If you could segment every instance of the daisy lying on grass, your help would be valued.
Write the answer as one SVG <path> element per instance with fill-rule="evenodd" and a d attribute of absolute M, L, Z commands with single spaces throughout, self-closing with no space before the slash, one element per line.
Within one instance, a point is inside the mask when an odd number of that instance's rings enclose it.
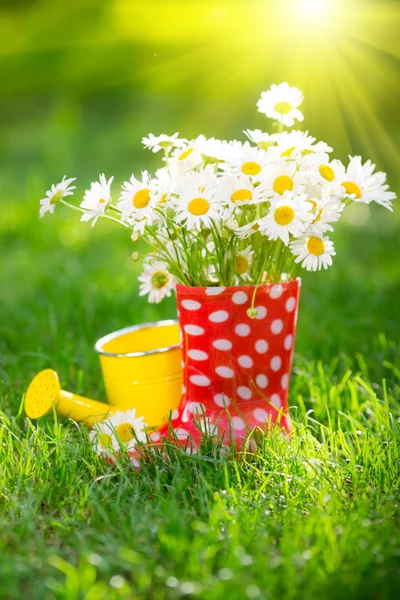
<path fill-rule="evenodd" d="M 157 136 L 150 134 L 141 141 L 153 153 L 162 152 L 164 165 L 152 177 L 146 170 L 124 182 L 115 202 L 111 192 L 112 176 L 108 181 L 104 175 L 87 190 L 79 208 L 64 200 L 75 188 L 70 185 L 75 179 L 64 179 L 52 187 L 41 201 L 40 216 L 53 212 L 56 204 L 61 203 L 80 211 L 82 220 L 95 224 L 100 217 L 116 221 L 129 230 L 134 242 L 141 238 L 149 243 L 151 252 L 145 262 L 143 274 L 139 278 L 141 295 L 148 294 L 150 302 L 158 302 L 169 295 L 176 281 L 191 286 L 225 286 L 264 281 L 277 281 L 295 279 L 303 269 L 314 271 L 331 266 L 335 253 L 334 245 L 328 236 L 348 205 L 375 202 L 390 210 L 395 194 L 389 191 L 385 173 L 375 171 L 375 165 L 359 156 L 350 156 L 348 166 L 331 157 L 332 147 L 302 131 L 284 129 L 304 119 L 299 107 L 303 99 L 302 91 L 283 83 L 263 93 L 257 105 L 259 111 L 276 121 L 279 132 L 269 133 L 258 130 L 246 130 L 247 142 L 206 139 L 202 134 L 193 140 L 180 139 L 178 134 Z"/>
<path fill-rule="evenodd" d="M 118 411 L 102 421 L 97 422 L 94 428 L 90 433 L 90 437 L 94 449 L 101 455 L 111 456 L 115 451 L 123 449 L 127 451 L 132 451 L 135 446 L 137 441 L 142 442 L 146 441 L 145 427 L 148 425 L 143 422 L 143 417 L 136 417 L 136 409 L 131 409 L 124 411 Z"/>

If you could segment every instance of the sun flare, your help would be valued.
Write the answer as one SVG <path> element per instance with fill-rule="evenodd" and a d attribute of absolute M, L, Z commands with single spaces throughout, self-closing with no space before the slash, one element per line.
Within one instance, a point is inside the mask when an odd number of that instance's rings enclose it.
<path fill-rule="evenodd" d="M 305 14 L 309 17 L 310 16 L 322 16 L 325 12 L 328 6 L 328 0 L 298 0 L 299 8 L 301 12 Z"/>

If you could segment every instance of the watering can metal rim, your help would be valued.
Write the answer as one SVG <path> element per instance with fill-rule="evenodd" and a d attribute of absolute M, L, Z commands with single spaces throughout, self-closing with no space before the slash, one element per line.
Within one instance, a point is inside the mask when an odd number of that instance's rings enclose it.
<path fill-rule="evenodd" d="M 181 344 L 176 344 L 169 346 L 154 349 L 146 351 L 142 351 L 123 353 L 116 353 L 106 352 L 103 348 L 105 344 L 122 335 L 143 329 L 149 328 L 153 328 L 156 326 L 166 326 L 178 324 L 178 320 L 170 319 L 168 320 L 163 320 L 145 323 L 127 327 L 113 332 L 104 336 L 97 341 L 94 347 L 95 351 L 102 356 L 131 358 L 157 354 L 180 348 Z"/>

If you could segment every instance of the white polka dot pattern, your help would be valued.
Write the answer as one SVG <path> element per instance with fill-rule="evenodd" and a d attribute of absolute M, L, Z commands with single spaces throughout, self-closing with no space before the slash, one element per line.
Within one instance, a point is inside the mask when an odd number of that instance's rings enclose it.
<path fill-rule="evenodd" d="M 226 339 L 220 339 L 213 341 L 212 345 L 218 350 L 222 350 L 224 351 L 231 350 L 233 345 L 232 342 Z"/>
<path fill-rule="evenodd" d="M 279 319 L 277 319 L 273 321 L 271 325 L 271 329 L 272 333 L 276 335 L 281 333 L 283 329 L 283 321 Z"/>
<path fill-rule="evenodd" d="M 244 323 L 239 323 L 235 328 L 235 333 L 239 336 L 243 337 L 247 337 L 250 333 L 250 326 Z"/>
<path fill-rule="evenodd" d="M 232 418 L 232 424 L 235 430 L 243 430 L 245 426 L 245 424 L 242 418 L 240 417 L 235 416 L 233 417 Z"/>
<path fill-rule="evenodd" d="M 197 415 L 202 415 L 205 410 L 205 405 L 199 402 L 189 402 L 186 406 L 187 410 L 191 412 L 192 414 Z"/>
<path fill-rule="evenodd" d="M 293 297 L 291 297 L 286 301 L 285 306 L 286 311 L 291 312 L 295 309 L 296 303 L 296 299 Z"/>
<path fill-rule="evenodd" d="M 233 369 L 230 368 L 225 366 L 218 366 L 215 368 L 215 372 L 221 377 L 226 378 L 232 378 L 234 375 L 234 373 Z"/>
<path fill-rule="evenodd" d="M 188 438 L 189 434 L 189 432 L 185 429 L 181 427 L 180 428 L 175 431 L 177 432 L 175 432 L 178 438 L 184 440 Z"/>
<path fill-rule="evenodd" d="M 229 406 L 231 402 L 229 398 L 226 395 L 222 394 L 217 394 L 215 395 L 214 395 L 213 399 L 216 405 L 220 407 L 227 407 Z"/>
<path fill-rule="evenodd" d="M 220 323 L 224 322 L 229 319 L 229 314 L 227 311 L 221 310 L 220 311 L 216 311 L 210 314 L 209 316 L 209 320 L 214 323 Z"/>
<path fill-rule="evenodd" d="M 198 302 L 194 300 L 190 300 L 188 299 L 186 300 L 182 300 L 182 304 L 181 302 L 182 307 L 186 309 L 191 311 L 198 310 L 201 308 L 201 304 Z"/>
<path fill-rule="evenodd" d="M 197 386 L 204 387 L 209 386 L 211 382 L 209 378 L 203 375 L 191 375 L 189 379 L 191 383 L 192 383 Z"/>
<path fill-rule="evenodd" d="M 224 287 L 210 287 L 212 288 L 207 288 L 205 292 L 207 296 L 217 296 L 223 293 L 226 288 Z"/>
<path fill-rule="evenodd" d="M 205 331 L 202 327 L 195 325 L 188 324 L 184 326 L 184 331 L 190 335 L 197 336 L 204 335 Z"/>
<path fill-rule="evenodd" d="M 239 386 L 237 390 L 237 392 L 238 396 L 244 400 L 248 400 L 251 398 L 252 394 L 252 393 L 249 387 L 245 386 Z"/>
<path fill-rule="evenodd" d="M 276 299 L 280 298 L 283 292 L 283 288 L 281 284 L 277 284 L 272 286 L 269 294 L 272 299 Z"/>
<path fill-rule="evenodd" d="M 284 374 L 281 379 L 281 385 L 283 389 L 286 389 L 288 386 L 289 382 L 289 378 L 288 374 Z"/>
<path fill-rule="evenodd" d="M 277 371 L 281 368 L 282 362 L 281 358 L 278 356 L 274 356 L 271 360 L 270 364 L 272 371 L 276 372 Z"/>
<path fill-rule="evenodd" d="M 256 351 L 260 354 L 265 354 L 268 350 L 268 344 L 266 340 L 261 339 L 256 341 L 255 346 Z"/>
<path fill-rule="evenodd" d="M 255 409 L 253 414 L 254 414 L 255 419 L 260 422 L 263 422 L 268 420 L 268 413 L 265 409 L 259 408 L 257 409 Z"/>
<path fill-rule="evenodd" d="M 261 389 L 265 389 L 268 385 L 268 378 L 263 374 L 258 374 L 255 381 L 257 386 Z"/>
<path fill-rule="evenodd" d="M 290 334 L 286 336 L 284 342 L 284 348 L 289 351 L 292 347 L 293 343 L 293 336 Z"/>
<path fill-rule="evenodd" d="M 192 360 L 201 361 L 207 360 L 209 357 L 207 353 L 203 351 L 194 349 L 192 349 L 188 351 L 188 357 L 192 359 Z"/>
<path fill-rule="evenodd" d="M 240 305 L 244 304 L 248 301 L 248 297 L 247 294 L 241 291 L 237 292 L 235 292 L 232 297 L 232 300 L 235 304 Z"/>
<path fill-rule="evenodd" d="M 277 394 L 273 394 L 270 399 L 271 404 L 277 409 L 280 409 L 281 407 L 281 403 L 280 396 Z"/>
<path fill-rule="evenodd" d="M 239 365 L 244 368 L 251 368 L 253 365 L 253 361 L 250 356 L 246 355 L 241 355 L 240 357 L 239 355 L 238 361 Z"/>
<path fill-rule="evenodd" d="M 265 306 L 258 306 L 256 307 L 255 307 L 257 311 L 257 314 L 255 318 L 258 320 L 262 320 L 263 319 L 267 316 L 267 310 Z"/>

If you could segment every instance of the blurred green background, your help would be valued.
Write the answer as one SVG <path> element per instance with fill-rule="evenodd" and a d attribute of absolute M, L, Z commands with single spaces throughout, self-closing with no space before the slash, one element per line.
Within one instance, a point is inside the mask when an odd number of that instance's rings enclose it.
<path fill-rule="evenodd" d="M 151 306 L 137 295 L 138 266 L 130 260 L 135 247 L 123 229 L 104 222 L 92 229 L 65 209 L 38 221 L 38 202 L 52 183 L 60 181 L 63 175 L 78 177 L 77 199 L 100 172 L 115 176 L 114 192 L 132 172 L 158 168 L 158 157 L 140 147 L 143 134 L 179 131 L 182 137 L 207 136 L 242 139 L 245 128 L 270 130 L 271 123 L 255 109 L 260 92 L 283 80 L 304 90 L 304 129 L 333 146 L 335 156 L 345 161 L 348 154 L 360 154 L 386 172 L 392 190 L 400 193 L 400 3 L 395 1 L 327 0 L 320 5 L 312 0 L 154 0 L 130 1 L 58 0 L 2 0 L 0 4 L 0 228 L 1 238 L 0 293 L 0 390 L 5 408 L 15 411 L 30 377 L 39 369 L 53 365 L 66 384 L 101 398 L 103 392 L 93 345 L 98 336 L 126 325 L 175 315 L 173 298 L 160 306 Z M 337 253 L 334 266 L 328 272 L 304 275 L 295 360 L 320 358 L 327 362 L 337 355 L 340 364 L 357 368 L 357 361 L 365 361 L 375 381 L 392 376 L 400 340 L 400 212 L 397 201 L 393 215 L 379 206 L 349 211 L 333 235 Z"/>

